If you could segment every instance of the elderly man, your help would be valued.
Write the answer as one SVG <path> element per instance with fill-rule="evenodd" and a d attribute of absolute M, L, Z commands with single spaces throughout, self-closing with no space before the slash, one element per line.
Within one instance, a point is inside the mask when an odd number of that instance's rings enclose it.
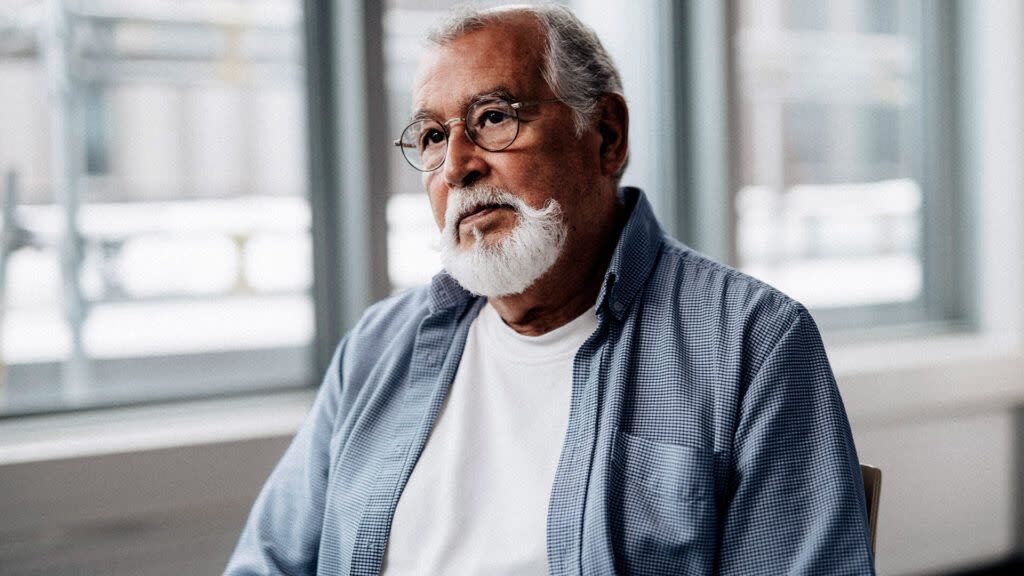
<path fill-rule="evenodd" d="M 430 284 L 373 306 L 341 343 L 309 417 L 260 494 L 229 566 L 229 574 L 698 574 L 871 573 L 873 569 L 858 462 L 846 416 L 814 322 L 802 306 L 770 287 L 697 254 L 663 234 L 640 190 L 617 188 L 628 154 L 628 114 L 617 71 L 595 35 L 564 8 L 550 6 L 463 13 L 434 35 L 415 84 L 413 120 L 395 143 L 422 177 L 442 239 L 443 271 Z"/>

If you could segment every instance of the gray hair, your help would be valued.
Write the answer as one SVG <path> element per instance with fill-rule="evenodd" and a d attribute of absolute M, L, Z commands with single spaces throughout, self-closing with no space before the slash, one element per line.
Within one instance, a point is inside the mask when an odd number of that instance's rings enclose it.
<path fill-rule="evenodd" d="M 511 15 L 530 14 L 537 18 L 546 34 L 546 48 L 541 73 L 555 96 L 573 110 L 576 136 L 580 136 L 592 122 L 602 95 L 610 93 L 622 93 L 622 85 L 618 70 L 593 30 L 580 21 L 569 9 L 558 5 L 547 4 L 535 6 L 516 6 L 482 10 L 469 6 L 464 6 L 453 11 L 452 15 L 428 36 L 428 40 L 441 47 L 468 33 L 502 20 Z"/>

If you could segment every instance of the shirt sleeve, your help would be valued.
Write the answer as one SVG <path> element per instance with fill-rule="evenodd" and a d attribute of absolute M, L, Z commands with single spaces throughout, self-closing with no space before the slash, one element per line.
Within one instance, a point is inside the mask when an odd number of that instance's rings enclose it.
<path fill-rule="evenodd" d="M 340 360 L 346 341 L 342 341 L 335 353 L 309 415 L 265 484 L 255 503 L 226 569 L 224 575 L 315 575 L 321 533 L 330 460 L 330 443 L 341 393 Z"/>
<path fill-rule="evenodd" d="M 806 310 L 802 309 L 757 370 L 741 401 L 735 436 L 730 494 L 723 519 L 719 564 L 721 574 L 874 574 L 861 474 L 848 420 L 816 326 Z"/>

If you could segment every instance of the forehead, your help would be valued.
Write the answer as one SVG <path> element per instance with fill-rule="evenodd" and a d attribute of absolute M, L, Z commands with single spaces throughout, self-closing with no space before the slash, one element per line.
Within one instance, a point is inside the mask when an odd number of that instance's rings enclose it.
<path fill-rule="evenodd" d="M 509 90 L 517 99 L 550 97 L 550 91 L 541 75 L 541 59 L 544 42 L 543 33 L 539 23 L 530 18 L 521 17 L 488 24 L 485 28 L 464 34 L 448 44 L 431 49 L 424 57 L 418 72 L 413 91 L 413 111 L 449 114 L 458 113 L 474 95 L 489 93 L 499 87 Z"/>

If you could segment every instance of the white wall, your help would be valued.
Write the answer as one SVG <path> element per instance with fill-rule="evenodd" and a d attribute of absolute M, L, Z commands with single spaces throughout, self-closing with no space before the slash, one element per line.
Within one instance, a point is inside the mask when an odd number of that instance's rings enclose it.
<path fill-rule="evenodd" d="M 287 439 L 258 439 L 201 446 L 186 446 L 40 462 L 5 465 L 0 474 L 0 494 L 18 494 L 18 499 L 4 498 L 0 503 L 0 574 L 96 574 L 134 576 L 166 574 L 216 574 L 222 572 L 256 494 L 287 443 Z"/>
<path fill-rule="evenodd" d="M 222 572 L 256 495 L 309 408 L 313 391 L 98 411 L 0 421 L 0 574 L 144 576 L 162 574 L 214 574 Z"/>
<path fill-rule="evenodd" d="M 974 415 L 954 416 L 886 426 L 864 426 L 857 430 L 856 439 L 861 460 L 883 468 L 883 477 L 880 518 L 878 522 L 877 567 L 880 574 L 920 573 L 1000 559 L 1011 550 L 1013 534 L 1009 529 L 1014 515 L 1012 500 L 1013 483 L 1010 442 L 1012 420 L 1005 411 L 993 410 Z"/>

